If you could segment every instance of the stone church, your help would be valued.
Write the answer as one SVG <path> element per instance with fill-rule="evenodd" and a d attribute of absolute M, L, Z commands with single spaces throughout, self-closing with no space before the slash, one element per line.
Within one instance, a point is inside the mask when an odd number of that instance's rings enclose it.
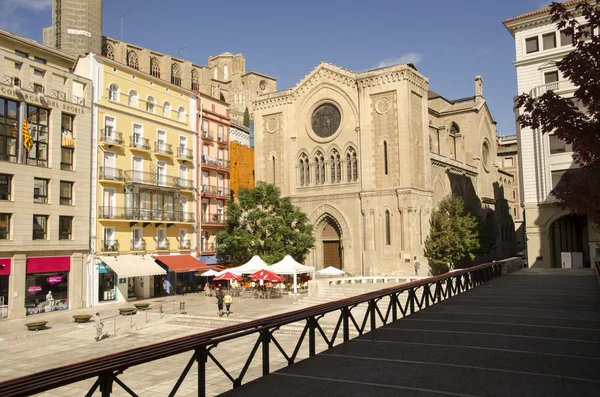
<path fill-rule="evenodd" d="M 478 259 L 482 261 L 510 255 L 511 245 L 504 231 L 512 222 L 509 210 L 512 194 L 507 194 L 499 182 L 512 180 L 512 174 L 502 174 L 496 163 L 496 133 L 495 124 L 483 96 L 483 80 L 478 76 L 475 80 L 475 96 L 451 101 L 429 90 L 429 81 L 411 64 L 401 64 L 358 73 L 326 63 L 322 63 L 293 88 L 260 96 L 254 104 L 255 136 L 255 179 L 274 183 L 306 213 L 313 224 L 316 243 L 305 263 L 318 269 L 330 266 L 341 268 L 351 275 L 407 274 L 412 272 L 414 260 L 421 262 L 422 275 L 428 267 L 423 254 L 431 213 L 443 197 L 451 193 L 459 194 L 499 234 L 490 254 Z"/>

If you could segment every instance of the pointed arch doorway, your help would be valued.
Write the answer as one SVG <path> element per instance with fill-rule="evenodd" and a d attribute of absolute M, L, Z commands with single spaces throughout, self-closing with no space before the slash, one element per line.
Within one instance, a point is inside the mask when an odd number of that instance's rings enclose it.
<path fill-rule="evenodd" d="M 321 256 L 323 259 L 323 269 L 331 266 L 339 269 L 343 269 L 342 239 L 340 227 L 335 219 L 330 216 L 326 216 L 321 221 L 317 229 L 317 240 L 321 246 Z"/>

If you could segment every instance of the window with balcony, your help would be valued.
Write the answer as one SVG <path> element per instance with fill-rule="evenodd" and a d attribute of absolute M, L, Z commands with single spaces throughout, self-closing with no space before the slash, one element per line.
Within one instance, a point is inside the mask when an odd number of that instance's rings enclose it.
<path fill-rule="evenodd" d="M 48 215 L 33 215 L 33 229 L 32 240 L 47 240 Z"/>
<path fill-rule="evenodd" d="M 0 213 L 0 240 L 9 240 L 10 238 L 10 225 L 12 213 Z"/>
<path fill-rule="evenodd" d="M 62 113 L 61 122 L 61 170 L 73 170 L 74 156 L 74 136 L 73 132 L 74 116 L 68 114 Z"/>
<path fill-rule="evenodd" d="M 167 237 L 165 228 L 157 228 L 156 243 L 156 249 L 159 250 L 165 250 L 169 249 Z"/>
<path fill-rule="evenodd" d="M 534 37 L 526 38 L 525 42 L 526 48 L 526 52 L 527 54 L 532 53 L 539 51 L 539 46 L 538 37 L 536 36 Z"/>
<path fill-rule="evenodd" d="M 11 199 L 12 185 L 12 175 L 10 174 L 0 174 L 0 200 L 10 201 Z"/>
<path fill-rule="evenodd" d="M 543 49 L 546 50 L 556 48 L 556 33 L 554 32 L 550 32 L 552 33 L 543 34 L 542 37 Z"/>
<path fill-rule="evenodd" d="M 17 102 L 0 97 L 0 161 L 6 161 L 15 163 L 17 159 L 18 133 L 17 134 L 18 114 L 18 104 Z"/>
<path fill-rule="evenodd" d="M 222 125 L 218 125 L 217 130 L 217 136 L 218 142 L 222 142 L 223 140 L 223 127 Z"/>
<path fill-rule="evenodd" d="M 64 181 L 60 181 L 60 205 L 72 205 L 73 203 L 73 182 Z"/>
<path fill-rule="evenodd" d="M 33 203 L 48 203 L 48 199 L 49 195 L 48 193 L 49 185 L 50 180 L 38 178 L 34 178 L 34 192 Z"/>
<path fill-rule="evenodd" d="M 27 164 L 32 165 L 46 167 L 48 163 L 48 153 L 49 133 L 48 129 L 49 117 L 49 110 L 40 107 L 28 105 L 28 122 L 27 129 L 31 139 L 30 145 L 27 152 L 26 150 Z"/>
<path fill-rule="evenodd" d="M 59 216 L 59 240 L 71 240 L 72 238 L 73 217 L 69 216 Z"/>

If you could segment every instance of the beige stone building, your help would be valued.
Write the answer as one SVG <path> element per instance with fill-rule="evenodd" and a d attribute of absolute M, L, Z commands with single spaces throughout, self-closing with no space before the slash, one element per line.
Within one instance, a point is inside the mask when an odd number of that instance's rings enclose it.
<path fill-rule="evenodd" d="M 43 44 L 50 47 L 60 50 L 74 56 L 84 55 L 89 52 L 99 53 L 101 48 L 102 38 L 102 0 L 52 0 L 52 26 L 43 29 Z"/>
<path fill-rule="evenodd" d="M 316 246 L 305 262 L 318 268 L 330 266 L 342 268 L 352 275 L 398 274 L 412 272 L 415 259 L 426 264 L 423 254 L 424 242 L 428 234 L 431 211 L 444 196 L 453 192 L 459 194 L 497 229 L 505 222 L 510 222 L 496 164 L 495 125 L 482 94 L 482 78 L 476 78 L 476 96 L 455 101 L 448 100 L 428 89 L 429 81 L 411 64 L 403 64 L 357 73 L 326 63 L 322 63 L 293 88 L 261 96 L 255 103 L 255 159 L 256 179 L 274 183 L 307 213 L 315 228 Z M 497 242 L 493 257 L 508 256 L 507 247 Z"/>
<path fill-rule="evenodd" d="M 4 31 L 0 31 L 0 318 L 19 318 L 42 312 L 80 308 L 84 306 L 86 278 L 86 262 L 89 251 L 91 114 L 92 81 L 75 75 L 71 71 L 77 58 Z M 28 145 L 27 132 L 31 138 L 30 150 Z"/>

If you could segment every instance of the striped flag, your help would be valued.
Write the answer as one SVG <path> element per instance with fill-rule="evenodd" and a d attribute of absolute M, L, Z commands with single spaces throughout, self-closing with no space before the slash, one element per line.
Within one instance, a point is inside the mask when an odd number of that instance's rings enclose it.
<path fill-rule="evenodd" d="M 23 144 L 25 148 L 28 152 L 32 149 L 33 145 L 33 141 L 28 128 L 27 120 L 24 120 L 22 128 L 23 142 Z"/>

